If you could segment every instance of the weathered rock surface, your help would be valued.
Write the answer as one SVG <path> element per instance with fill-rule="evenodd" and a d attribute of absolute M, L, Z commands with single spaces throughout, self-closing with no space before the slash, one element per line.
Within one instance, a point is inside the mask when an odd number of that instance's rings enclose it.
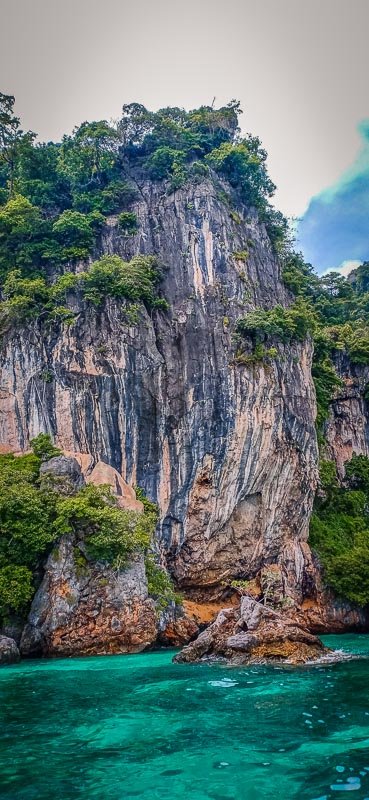
<path fill-rule="evenodd" d="M 114 571 L 109 567 L 89 562 L 83 553 L 83 543 L 78 543 L 70 536 L 64 536 L 49 557 L 43 581 L 34 598 L 26 627 L 23 632 L 20 647 L 22 655 L 30 655 L 42 653 L 52 655 L 66 655 L 140 652 L 154 642 L 157 634 L 157 622 L 154 601 L 149 599 L 143 558 L 139 557 L 125 571 Z"/>
<path fill-rule="evenodd" d="M 307 597 L 303 602 L 301 606 L 301 611 L 306 627 L 313 632 L 319 634 L 327 633 L 362 632 L 368 631 L 369 627 L 369 613 L 367 607 L 362 608 L 335 598 L 332 592 L 322 586 L 321 574 L 317 572 L 316 577 L 316 582 L 317 590 L 315 598 Z"/>
<path fill-rule="evenodd" d="M 158 624 L 158 630 L 157 643 L 163 646 L 177 647 L 182 646 L 187 643 L 199 633 L 199 627 L 195 620 L 189 616 L 180 608 L 171 606 L 164 611 L 159 617 Z"/>
<path fill-rule="evenodd" d="M 0 636 L 0 665 L 5 665 L 15 663 L 20 660 L 20 655 L 19 650 L 16 643 L 13 639 L 6 636 Z"/>
<path fill-rule="evenodd" d="M 308 524 L 316 482 L 317 449 L 314 425 L 315 401 L 311 375 L 311 347 L 309 343 L 282 347 L 280 357 L 268 365 L 238 365 L 235 361 L 234 329 L 236 321 L 249 310 L 289 301 L 280 276 L 280 268 L 267 236 L 255 213 L 236 203 L 236 218 L 211 182 L 206 182 L 166 195 L 158 185 L 145 184 L 135 208 L 140 228 L 136 236 L 122 237 L 115 216 L 108 221 L 99 253 L 117 253 L 128 259 L 136 253 L 157 254 L 164 267 L 163 293 L 170 305 L 169 313 L 141 311 L 136 325 L 121 306 L 109 300 L 101 310 L 81 304 L 74 324 L 47 332 L 34 324 L 26 333 L 14 332 L 4 343 L 0 357 L 0 439 L 16 451 L 26 448 L 31 437 L 48 430 L 62 450 L 92 455 L 92 468 L 101 461 L 118 471 L 126 485 L 141 485 L 149 497 L 159 503 L 161 515 L 156 542 L 181 590 L 197 599 L 199 592 L 214 594 L 224 580 L 253 575 L 267 562 L 284 564 L 284 579 L 301 598 Z M 54 379 L 44 383 L 45 370 Z M 248 251 L 242 261 L 236 254 Z"/>
<path fill-rule="evenodd" d="M 118 507 L 138 512 L 143 511 L 143 503 L 136 498 L 136 494 L 134 489 L 126 483 L 116 469 L 102 461 L 98 461 L 91 472 L 87 472 L 86 477 L 86 482 L 91 483 L 97 486 L 103 485 L 107 485 L 111 487 L 112 492 L 116 498 Z"/>
<path fill-rule="evenodd" d="M 41 480 L 52 479 L 53 483 L 58 490 L 66 494 L 72 493 L 77 491 L 85 485 L 85 481 L 78 461 L 74 458 L 62 455 L 51 458 L 40 465 L 40 476 Z"/>
<path fill-rule="evenodd" d="M 360 612 L 332 603 L 319 584 L 319 573 L 306 540 L 316 483 L 318 454 L 314 424 L 315 398 L 311 374 L 311 342 L 280 346 L 279 357 L 268 364 L 238 364 L 235 359 L 234 333 L 237 320 L 251 310 L 290 302 L 266 232 L 256 214 L 233 200 L 236 216 L 210 181 L 166 195 L 159 185 L 146 184 L 140 187 L 140 200 L 134 205 L 140 228 L 135 236 L 123 237 L 115 216 L 108 219 L 96 257 L 113 252 L 127 259 L 138 253 L 157 255 L 164 268 L 163 293 L 169 304 L 169 312 L 149 311 L 142 307 L 135 322 L 127 305 L 109 300 L 98 310 L 72 297 L 69 302 L 76 312 L 75 323 L 47 330 L 36 323 L 6 335 L 0 354 L 0 440 L 5 451 L 21 452 L 38 433 L 45 430 L 74 462 L 67 467 L 63 458 L 54 460 L 65 467 L 64 480 L 77 486 L 82 480 L 110 484 L 122 508 L 141 509 L 132 486 L 141 485 L 149 498 L 159 503 L 160 520 L 154 545 L 181 590 L 197 608 L 192 617 L 172 610 L 158 624 L 141 561 L 118 575 L 87 564 L 85 575 L 74 551 L 81 544 L 65 539 L 50 557 L 22 641 L 23 653 L 131 652 L 154 643 L 158 634 L 160 643 L 181 644 L 196 635 L 197 627 L 210 622 L 231 579 L 259 576 L 262 583 L 271 564 L 277 566 L 270 601 L 280 595 L 302 605 L 298 647 L 314 645 L 301 639 L 300 627 L 321 630 L 359 623 Z M 353 451 L 369 453 L 369 431 L 364 390 L 369 374 L 342 361 L 338 366 L 346 387 L 333 405 L 327 433 L 329 452 L 340 468 Z M 246 632 L 235 630 L 237 611 L 233 611 L 228 637 L 235 645 Z M 287 652 L 290 640 L 280 630 L 273 646 Z"/>
<path fill-rule="evenodd" d="M 73 535 L 66 535 L 57 543 L 48 559 L 43 580 L 33 600 L 31 610 L 21 638 L 20 648 L 23 655 L 45 654 L 60 655 L 137 652 L 152 644 L 157 635 L 158 622 L 154 601 L 149 598 L 143 557 L 138 557 L 124 570 L 117 571 L 104 564 L 93 562 L 87 556 L 83 540 L 79 541 Z M 61 492 L 71 494 L 82 488 L 87 481 L 97 485 L 106 484 L 110 485 L 120 507 L 140 512 L 144 509 L 132 487 L 128 487 L 114 468 L 99 461 L 93 469 L 90 456 L 78 453 L 73 456 L 57 456 L 42 464 L 40 470 L 41 480 L 52 480 Z"/>
<path fill-rule="evenodd" d="M 344 474 L 344 463 L 350 460 L 354 453 L 369 456 L 369 404 L 366 395 L 366 390 L 369 380 L 369 367 L 357 364 L 352 364 L 344 353 L 336 356 L 335 364 L 337 372 L 344 385 L 336 391 L 334 399 L 331 404 L 330 414 L 326 427 L 325 437 L 327 441 L 326 449 L 326 456 L 336 462 L 339 474 L 342 478 Z"/>
<path fill-rule="evenodd" d="M 303 627 L 292 611 L 279 613 L 264 605 L 250 596 L 243 596 L 239 608 L 222 609 L 215 621 L 191 643 L 185 646 L 174 660 L 180 662 L 192 662 L 207 658 L 223 657 L 233 663 L 241 664 L 254 663 L 263 663 L 267 661 L 280 661 L 291 664 L 298 664 L 315 659 L 322 655 L 326 650 L 318 638 Z"/>
<path fill-rule="evenodd" d="M 162 645 L 180 646 L 195 636 L 199 630 L 196 622 L 179 607 L 172 603 L 163 612 L 149 595 L 143 556 L 138 556 L 123 570 L 114 570 L 106 564 L 92 561 L 88 556 L 83 539 L 79 540 L 73 535 L 65 535 L 56 544 L 46 563 L 44 577 L 34 598 L 28 620 L 21 637 L 20 648 L 24 656 L 40 654 L 61 655 L 138 652 L 150 646 L 156 641 Z M 113 467 L 100 462 L 93 468 L 86 454 L 77 453 L 73 456 L 58 456 L 44 463 L 41 468 L 41 481 L 50 481 L 66 494 L 72 494 L 84 486 L 86 481 L 97 485 L 106 484 L 110 485 L 121 507 L 141 513 L 144 505 L 137 500 L 134 489 L 126 484 Z"/>

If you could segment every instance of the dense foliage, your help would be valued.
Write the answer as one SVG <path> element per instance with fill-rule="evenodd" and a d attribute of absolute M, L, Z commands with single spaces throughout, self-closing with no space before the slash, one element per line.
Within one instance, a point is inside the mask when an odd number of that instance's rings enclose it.
<path fill-rule="evenodd" d="M 60 453 L 46 434 L 40 434 L 32 443 L 33 453 L 24 456 L 0 455 L 0 621 L 13 612 L 22 612 L 32 598 L 39 569 L 55 541 L 64 533 L 73 533 L 78 541 L 83 543 L 87 556 L 93 560 L 110 563 L 115 569 L 121 569 L 135 552 L 147 552 L 157 520 L 157 510 L 155 505 L 147 501 L 143 513 L 122 510 L 118 507 L 109 487 L 86 486 L 75 493 L 71 493 L 71 487 L 54 480 L 48 480 L 44 474 L 40 480 L 40 466 L 42 462 Z"/>
<path fill-rule="evenodd" d="M 55 526 L 58 535 L 74 533 L 85 542 L 87 554 L 95 561 L 106 562 L 112 565 L 114 569 L 120 569 L 125 566 L 130 556 L 137 552 L 143 552 L 148 549 L 157 519 L 156 512 L 142 513 L 119 509 L 109 487 L 103 486 L 99 487 L 89 484 L 70 497 L 58 497 L 55 506 L 56 511 Z"/>
<path fill-rule="evenodd" d="M 242 139 L 238 129 L 239 103 L 234 101 L 222 108 L 204 107 L 188 112 L 178 108 L 166 108 L 154 113 L 135 103 L 123 107 L 122 118 L 113 125 L 105 121 L 85 122 L 58 143 L 37 143 L 35 134 L 21 131 L 20 121 L 14 114 L 14 98 L 0 93 L 0 281 L 4 282 L 11 271 L 20 270 L 20 278 L 43 278 L 48 282 L 51 278 L 50 267 L 57 271 L 72 270 L 75 262 L 88 259 L 94 252 L 108 214 L 116 214 L 119 228 L 123 236 L 132 236 L 139 230 L 138 221 L 130 206 L 138 196 L 140 182 L 148 178 L 154 181 L 163 181 L 168 193 L 189 182 L 196 182 L 211 174 L 215 181 L 217 173 L 235 187 L 244 203 L 256 208 L 269 229 L 271 238 L 276 245 L 285 233 L 285 220 L 268 204 L 275 187 L 267 176 L 266 155 L 259 140 L 249 134 Z"/>
<path fill-rule="evenodd" d="M 302 299 L 297 299 L 294 304 L 287 308 L 278 305 L 269 311 L 258 309 L 250 313 L 245 317 L 239 320 L 237 327 L 238 332 L 246 336 L 254 337 L 258 340 L 271 338 L 275 338 L 284 343 L 290 342 L 293 340 L 302 340 L 313 330 L 315 323 L 315 317 L 309 305 Z"/>
<path fill-rule="evenodd" d="M 267 362 L 279 357 L 278 342 L 285 343 L 305 338 L 309 333 L 314 341 L 313 375 L 316 391 L 318 412 L 317 425 L 320 441 L 332 398 L 341 381 L 335 369 L 334 360 L 340 353 L 346 353 L 351 363 L 369 364 L 369 263 L 365 263 L 346 278 L 334 272 L 319 277 L 297 252 L 288 252 L 283 257 L 283 278 L 286 285 L 295 296 L 295 301 L 287 308 L 277 306 L 268 311 L 259 309 L 239 320 L 237 327 L 238 352 L 235 359 L 240 363 L 254 363 Z M 253 343 L 253 350 L 249 354 L 244 346 L 247 336 Z"/>
<path fill-rule="evenodd" d="M 321 464 L 320 477 L 321 486 L 315 502 L 315 509 L 311 520 L 309 544 L 318 554 L 323 567 L 325 580 L 339 596 L 363 606 L 369 603 L 369 459 L 362 455 L 353 455 L 352 460 L 345 465 L 345 479 L 342 485 L 337 479 L 335 463 L 323 460 Z"/>
<path fill-rule="evenodd" d="M 20 269 L 9 272 L 3 286 L 3 300 L 0 304 L 0 331 L 4 332 L 13 323 L 20 324 L 28 320 L 54 320 L 61 319 L 72 322 L 74 315 L 68 305 L 68 297 L 70 293 L 78 293 L 81 298 L 99 306 L 107 296 L 121 300 L 126 299 L 135 303 L 142 302 L 150 308 L 167 308 L 167 302 L 162 298 L 158 297 L 157 288 L 161 278 L 161 272 L 155 258 L 151 256 L 136 256 L 129 262 L 125 262 L 117 255 L 103 257 L 92 264 L 87 272 L 67 272 L 49 284 L 44 277 L 23 278 Z"/>
<path fill-rule="evenodd" d="M 333 396 L 342 383 L 335 367 L 338 357 L 346 354 L 351 364 L 369 364 L 369 263 L 365 263 L 346 278 L 334 272 L 319 278 L 298 253 L 288 253 L 284 258 L 283 281 L 295 296 L 295 301 L 287 308 L 277 306 L 268 311 L 257 309 L 238 321 L 236 362 L 249 365 L 259 363 L 267 364 L 283 356 L 280 345 L 304 339 L 308 335 L 312 336 L 314 347 L 312 373 L 315 385 L 317 402 L 317 418 L 316 423 L 321 453 L 324 454 L 324 430 Z M 362 605 L 369 603 L 369 459 L 362 455 L 354 455 L 346 465 L 344 482 L 338 480 L 335 465 L 323 458 L 321 464 L 320 484 L 311 521 L 309 542 L 319 557 L 323 567 L 325 580 L 339 596 Z"/>
<path fill-rule="evenodd" d="M 148 582 L 148 590 L 150 595 L 156 602 L 156 606 L 159 613 L 171 604 L 176 604 L 180 605 L 182 601 L 182 597 L 175 589 L 172 581 L 167 571 L 156 562 L 153 555 L 149 553 L 146 557 L 145 562 L 145 569 Z"/>
<path fill-rule="evenodd" d="M 351 364 L 369 364 L 369 263 L 365 263 L 359 267 L 346 278 L 334 272 L 318 277 L 310 265 L 305 264 L 301 256 L 296 253 L 286 259 L 283 275 L 286 285 L 300 298 L 308 304 L 315 317 L 315 324 L 313 329 L 314 347 L 313 375 L 317 394 L 318 412 L 317 424 L 319 433 L 323 433 L 324 422 L 328 415 L 329 403 L 341 382 L 335 370 L 334 361 L 340 353 L 348 355 Z"/>

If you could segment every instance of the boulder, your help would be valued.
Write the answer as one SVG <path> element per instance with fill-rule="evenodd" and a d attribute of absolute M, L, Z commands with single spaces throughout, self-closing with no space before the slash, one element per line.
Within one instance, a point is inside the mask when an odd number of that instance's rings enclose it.
<path fill-rule="evenodd" d="M 4 636 L 0 636 L 0 665 L 7 665 L 18 662 L 20 658 L 20 654 L 16 643 L 14 639 Z"/>
<path fill-rule="evenodd" d="M 76 458 L 68 456 L 61 455 L 52 458 L 41 464 L 40 471 L 40 476 L 41 480 L 52 480 L 55 485 L 57 490 L 65 494 L 69 494 L 77 491 L 83 487 L 85 483 L 81 468 Z"/>
<path fill-rule="evenodd" d="M 139 512 L 143 512 L 143 503 L 136 498 L 136 494 L 134 488 L 126 483 L 118 471 L 111 466 L 102 461 L 98 461 L 92 471 L 86 475 L 86 481 L 95 485 L 109 485 L 116 498 L 118 507 L 125 509 Z"/>

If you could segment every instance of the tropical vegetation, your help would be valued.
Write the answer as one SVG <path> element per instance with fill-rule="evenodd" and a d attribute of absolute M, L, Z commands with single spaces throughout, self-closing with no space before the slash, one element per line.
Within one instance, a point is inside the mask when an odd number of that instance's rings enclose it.
<path fill-rule="evenodd" d="M 57 541 L 64 534 L 73 534 L 88 559 L 109 564 L 116 570 L 123 568 L 135 553 L 148 553 L 157 520 L 157 506 L 145 500 L 143 513 L 123 510 L 117 506 L 116 499 L 108 486 L 86 485 L 77 492 L 65 482 L 49 479 L 47 473 L 40 473 L 41 464 L 60 453 L 47 434 L 41 434 L 32 441 L 32 453 L 20 456 L 0 455 L 0 623 L 15 613 L 24 613 L 37 587 L 43 563 Z M 164 589 L 168 594 L 169 588 L 168 580 Z M 76 565 L 77 569 L 81 557 L 80 553 Z"/>

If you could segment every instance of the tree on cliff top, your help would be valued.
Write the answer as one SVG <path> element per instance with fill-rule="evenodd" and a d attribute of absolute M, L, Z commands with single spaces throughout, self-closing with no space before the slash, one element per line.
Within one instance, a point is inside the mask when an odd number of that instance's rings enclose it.
<path fill-rule="evenodd" d="M 35 138 L 35 134 L 29 131 L 25 134 L 20 127 L 20 119 L 14 115 L 14 106 L 15 100 L 14 96 L 4 94 L 0 92 L 0 165 L 5 166 L 5 176 L 9 189 L 9 194 L 12 195 L 14 190 L 15 171 L 17 162 L 21 157 L 25 149 L 31 147 Z"/>

